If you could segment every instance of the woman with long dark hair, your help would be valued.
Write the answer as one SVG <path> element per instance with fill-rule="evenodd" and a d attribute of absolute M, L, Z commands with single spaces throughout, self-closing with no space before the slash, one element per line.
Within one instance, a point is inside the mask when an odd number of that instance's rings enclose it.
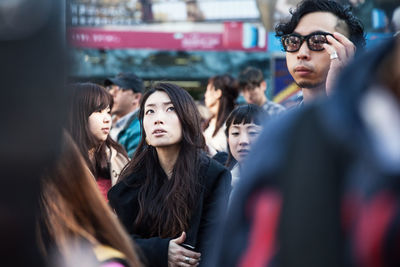
<path fill-rule="evenodd" d="M 96 187 L 96 184 L 79 151 L 69 135 L 65 134 L 62 154 L 55 164 L 48 166 L 41 180 L 41 192 L 40 196 L 37 234 L 39 247 L 49 266 L 95 266 L 138 267 L 142 266 L 134 249 L 132 242 Z"/>
<path fill-rule="evenodd" d="M 107 192 L 116 182 L 122 169 L 125 167 L 129 160 L 126 152 L 123 147 L 111 139 L 109 133 L 111 126 L 111 117 L 110 113 L 113 103 L 113 97 L 102 87 L 92 83 L 78 83 L 71 86 L 73 93 L 68 125 L 68 130 L 79 149 L 88 167 L 95 178 L 102 193 L 106 196 Z"/>
<path fill-rule="evenodd" d="M 220 209 L 226 207 L 230 191 L 230 174 L 227 169 L 205 155 L 204 148 L 204 138 L 200 129 L 200 120 L 198 111 L 192 97 L 183 89 L 173 84 L 167 83 L 159 83 L 145 93 L 141 103 L 139 117 L 143 134 L 139 145 L 132 160 L 122 174 L 118 183 L 110 189 L 108 195 L 111 205 L 126 228 L 144 253 L 144 261 L 149 266 L 197 266 L 200 261 L 200 255 L 204 255 L 205 249 L 210 247 L 211 233 L 215 228 L 219 219 Z"/>
<path fill-rule="evenodd" d="M 218 152 L 227 152 L 227 148 L 226 137 L 224 133 L 225 129 L 225 122 L 228 116 L 235 106 L 235 101 L 239 94 L 238 84 L 237 80 L 227 74 L 210 77 L 205 96 L 205 103 L 209 110 L 212 116 L 204 133 L 207 145 L 209 155 L 213 156 Z"/>

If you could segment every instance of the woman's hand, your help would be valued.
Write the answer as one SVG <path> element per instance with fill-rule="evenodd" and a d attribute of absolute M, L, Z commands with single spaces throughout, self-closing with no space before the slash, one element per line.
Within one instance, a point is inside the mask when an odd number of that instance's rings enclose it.
<path fill-rule="evenodd" d="M 177 238 L 172 240 L 169 242 L 168 255 L 168 266 L 171 267 L 185 267 L 198 266 L 200 261 L 200 258 L 201 254 L 184 248 L 185 247 L 179 246 L 185 241 L 186 237 L 186 233 L 182 232 L 181 236 Z"/>

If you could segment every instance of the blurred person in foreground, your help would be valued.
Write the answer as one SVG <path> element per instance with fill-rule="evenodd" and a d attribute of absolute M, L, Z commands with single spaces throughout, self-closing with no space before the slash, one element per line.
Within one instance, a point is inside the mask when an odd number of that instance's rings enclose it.
<path fill-rule="evenodd" d="M 43 259 L 39 252 L 36 244 L 35 225 L 37 198 L 39 194 L 39 180 L 44 167 L 58 155 L 60 147 L 61 126 L 65 119 L 69 91 L 63 86 L 66 79 L 66 71 L 70 61 L 67 57 L 65 41 L 65 22 L 64 18 L 65 8 L 63 1 L 0 1 L 0 57 L 2 61 L 0 75 L 2 82 L 2 98 L 3 102 L 0 108 L 0 113 L 5 120 L 2 124 L 0 134 L 0 164 L 1 168 L 0 191 L 0 206 L 1 210 L 0 223 L 0 250 L 1 266 L 23 267 L 28 266 L 44 266 Z"/>
<path fill-rule="evenodd" d="M 354 57 L 357 49 L 362 49 L 365 45 L 365 41 L 363 27 L 360 20 L 351 13 L 351 9 L 331 0 L 323 0 L 317 1 L 311 0 L 301 1 L 294 11 L 291 11 L 291 17 L 289 21 L 280 23 L 275 27 L 276 36 L 281 38 L 281 42 L 286 53 L 286 61 L 289 72 L 298 86 L 302 89 L 303 95 L 303 102 L 308 103 L 318 97 L 332 94 L 332 88 L 336 78 L 341 69 Z"/>
<path fill-rule="evenodd" d="M 143 260 L 147 266 L 167 267 L 182 266 L 187 267 L 201 265 L 201 257 L 205 257 L 204 251 L 213 245 L 212 236 L 219 222 L 221 211 L 225 211 L 231 188 L 231 179 L 229 171 L 220 164 L 206 156 L 204 149 L 205 145 L 204 138 L 200 129 L 200 116 L 194 101 L 187 91 L 173 84 L 167 83 L 160 83 L 145 92 L 140 108 L 139 118 L 143 134 L 137 150 L 132 160 L 121 175 L 120 182 L 110 189 L 108 196 L 111 204 L 122 223 L 143 252 Z"/>
<path fill-rule="evenodd" d="M 113 98 L 104 88 L 96 84 L 90 83 L 78 83 L 70 86 L 72 90 L 72 105 L 71 103 L 68 125 L 68 130 L 83 156 L 88 167 L 96 181 L 100 190 L 106 199 L 108 190 L 116 183 L 121 171 L 129 161 L 128 157 L 123 147 L 112 139 L 109 135 L 111 124 L 111 116 L 110 112 L 113 107 Z"/>
<path fill-rule="evenodd" d="M 215 257 L 212 266 L 326 266 L 400 266 L 399 246 L 400 242 L 400 36 L 393 39 L 359 57 L 340 76 L 332 98 L 310 104 L 297 112 L 288 114 L 278 123 L 269 124 L 255 145 L 244 171 L 247 178 L 239 184 L 241 190 L 235 195 L 215 251 Z"/>
<path fill-rule="evenodd" d="M 217 75 L 210 78 L 204 97 L 205 97 L 205 104 L 211 113 L 211 117 L 205 130 L 204 135 L 209 155 L 213 156 L 218 152 L 227 152 L 227 145 L 225 133 L 225 122 L 227 117 L 234 108 L 236 104 L 236 100 L 239 94 L 238 84 L 235 78 L 228 74 Z"/>
<path fill-rule="evenodd" d="M 122 227 L 97 189 L 96 184 L 77 147 L 68 134 L 64 134 L 64 140 L 63 149 L 59 158 L 53 166 L 48 166 L 41 180 L 41 191 L 39 203 L 39 210 L 37 234 L 39 238 L 38 244 L 49 266 L 63 266 L 68 267 L 73 266 L 100 267 L 138 267 L 142 266 L 129 237 Z"/>
<path fill-rule="evenodd" d="M 271 116 L 276 115 L 286 110 L 282 105 L 281 105 L 268 100 L 265 94 L 267 88 L 267 84 L 260 69 L 252 67 L 248 67 L 240 73 L 238 78 L 239 82 L 239 87 L 245 99 L 248 104 L 254 104 L 263 108 L 268 115 Z"/>
<path fill-rule="evenodd" d="M 119 73 L 116 77 L 110 78 L 105 81 L 105 85 L 109 89 L 109 93 L 113 96 L 113 106 L 111 113 L 115 118 L 110 133 L 111 138 L 121 144 L 127 152 L 129 157 L 132 157 L 139 143 L 140 137 L 140 126 L 138 116 L 140 102 L 144 88 L 143 81 L 139 77 L 132 73 Z"/>

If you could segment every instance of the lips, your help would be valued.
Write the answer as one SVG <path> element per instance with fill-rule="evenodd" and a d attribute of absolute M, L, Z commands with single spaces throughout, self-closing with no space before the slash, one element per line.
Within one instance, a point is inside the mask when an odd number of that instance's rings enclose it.
<path fill-rule="evenodd" d="M 247 155 L 248 154 L 250 150 L 246 149 L 240 149 L 239 151 L 238 149 L 238 154 L 244 156 L 242 155 Z"/>
<path fill-rule="evenodd" d="M 294 69 L 295 73 L 296 73 L 300 75 L 307 75 L 313 71 L 311 69 L 304 66 L 298 66 Z"/>
<path fill-rule="evenodd" d="M 156 136 L 165 134 L 167 132 L 163 129 L 156 129 L 154 130 L 153 130 L 152 134 Z"/>
<path fill-rule="evenodd" d="M 303 66 L 299 66 L 295 68 L 295 72 L 311 72 L 311 69 L 308 68 Z"/>

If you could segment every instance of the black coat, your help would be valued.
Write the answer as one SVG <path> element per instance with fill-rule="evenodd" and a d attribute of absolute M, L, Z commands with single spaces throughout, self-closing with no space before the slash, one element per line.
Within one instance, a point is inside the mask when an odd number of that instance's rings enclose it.
<path fill-rule="evenodd" d="M 231 188 L 231 176 L 229 171 L 224 166 L 213 160 L 205 156 L 202 157 L 199 175 L 199 180 L 202 184 L 200 195 L 199 194 L 197 205 L 194 209 L 190 220 L 189 227 L 186 231 L 187 236 L 184 243 L 194 246 L 196 251 L 202 253 L 202 258 L 206 257 L 204 253 L 207 247 L 211 245 L 211 237 L 218 224 L 222 214 L 225 212 Z M 169 240 L 177 237 L 165 238 L 161 238 L 156 236 L 149 238 L 141 238 L 144 236 L 149 236 L 149 233 L 137 232 L 133 229 L 133 224 L 139 210 L 138 197 L 139 187 L 133 187 L 129 185 L 145 179 L 143 173 L 134 173 L 110 189 L 108 196 L 110 204 L 117 214 L 120 220 L 141 250 L 143 252 L 144 260 L 147 266 L 168 267 L 168 254 Z M 144 231 L 150 227 L 143 225 L 139 228 Z"/>

